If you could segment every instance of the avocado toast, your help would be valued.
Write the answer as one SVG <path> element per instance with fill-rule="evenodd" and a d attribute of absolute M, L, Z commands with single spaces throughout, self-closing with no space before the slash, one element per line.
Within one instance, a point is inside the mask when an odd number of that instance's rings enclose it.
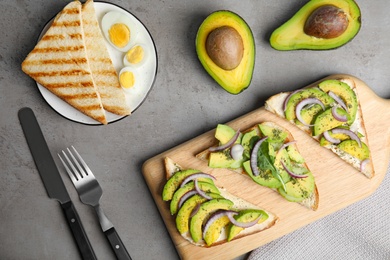
<path fill-rule="evenodd" d="M 215 178 L 211 175 L 194 169 L 184 169 L 167 156 L 164 163 L 167 181 L 164 185 L 162 193 L 162 200 L 169 202 L 171 215 L 175 217 L 176 228 L 180 235 L 194 245 L 207 247 L 219 245 L 241 237 L 256 233 L 271 227 L 276 223 L 278 219 L 276 215 L 244 200 L 230 193 L 225 189 L 216 186 L 214 182 Z"/>
<path fill-rule="evenodd" d="M 340 78 L 336 79 L 327 79 L 307 88 L 297 90 L 293 92 L 285 92 L 277 94 L 271 97 L 266 101 L 265 109 L 287 120 L 307 133 L 320 143 L 321 146 L 330 150 L 369 178 L 374 177 L 374 169 L 373 165 L 361 108 L 354 80 L 350 78 Z"/>
<path fill-rule="evenodd" d="M 212 168 L 224 168 L 249 177 L 256 183 L 262 186 L 270 188 L 276 191 L 287 200 L 292 202 L 296 202 L 310 209 L 315 210 L 318 208 L 319 200 L 319 196 L 314 176 L 310 171 L 303 158 L 300 154 L 291 134 L 287 130 L 272 122 L 264 122 L 241 132 L 226 125 L 219 124 L 216 129 L 215 136 L 218 141 L 218 146 L 209 148 L 196 155 L 197 158 L 208 162 L 208 166 Z"/>

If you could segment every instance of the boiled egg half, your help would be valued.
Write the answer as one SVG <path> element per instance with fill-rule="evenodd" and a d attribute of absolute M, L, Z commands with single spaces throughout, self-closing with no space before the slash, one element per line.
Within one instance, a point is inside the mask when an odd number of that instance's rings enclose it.
<path fill-rule="evenodd" d="M 136 44 L 129 49 L 124 56 L 123 62 L 125 66 L 139 67 L 143 65 L 148 60 L 148 56 L 149 52 L 144 44 Z"/>
<path fill-rule="evenodd" d="M 119 81 L 123 89 L 127 92 L 135 92 L 139 90 L 140 80 L 138 71 L 130 67 L 123 67 L 119 73 Z"/>
<path fill-rule="evenodd" d="M 107 40 L 113 47 L 122 52 L 127 52 L 135 43 L 138 35 L 138 31 L 137 24 L 129 17 L 122 13 L 115 11 L 110 11 L 103 16 L 101 23 L 102 30 L 104 35 Z"/>

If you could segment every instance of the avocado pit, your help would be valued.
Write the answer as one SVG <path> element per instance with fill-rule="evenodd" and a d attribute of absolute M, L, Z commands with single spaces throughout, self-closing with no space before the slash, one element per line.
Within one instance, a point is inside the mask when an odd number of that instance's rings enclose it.
<path fill-rule="evenodd" d="M 306 22 L 304 28 L 304 32 L 308 35 L 313 36 L 318 38 L 329 39 L 335 38 L 341 35 L 345 32 L 347 28 L 349 23 L 348 18 L 346 14 L 342 9 L 332 5 L 325 5 L 316 9 L 311 13 Z"/>
<path fill-rule="evenodd" d="M 244 48 L 243 41 L 241 35 L 237 31 L 237 30 L 229 26 L 223 26 L 215 29 L 208 34 L 206 41 L 206 50 L 208 55 L 213 62 L 219 67 L 225 70 L 232 70 L 236 68 L 240 63 L 243 57 L 244 52 Z"/>

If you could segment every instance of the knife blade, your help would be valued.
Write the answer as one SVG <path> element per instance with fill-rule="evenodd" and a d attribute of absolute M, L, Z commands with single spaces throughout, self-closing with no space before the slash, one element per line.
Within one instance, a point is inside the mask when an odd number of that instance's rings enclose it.
<path fill-rule="evenodd" d="M 80 253 L 83 259 L 97 259 L 77 212 L 72 202 L 57 168 L 46 142 L 40 127 L 33 111 L 30 108 L 26 107 L 19 110 L 18 115 L 24 134 L 35 163 L 49 197 L 58 201 L 62 208 L 66 219 L 78 247 Z"/>

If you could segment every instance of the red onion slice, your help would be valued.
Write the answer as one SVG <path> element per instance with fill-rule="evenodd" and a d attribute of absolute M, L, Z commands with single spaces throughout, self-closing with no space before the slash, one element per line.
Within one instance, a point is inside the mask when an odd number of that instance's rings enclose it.
<path fill-rule="evenodd" d="M 370 161 L 369 159 L 366 159 L 362 161 L 360 165 L 360 171 L 363 172 L 364 171 L 366 166 Z"/>
<path fill-rule="evenodd" d="M 307 124 L 303 119 L 301 115 L 301 111 L 305 106 L 313 104 L 317 104 L 321 106 L 323 110 L 325 110 L 325 106 L 324 105 L 319 99 L 315 98 L 306 98 L 299 102 L 297 106 L 296 105 L 295 113 L 297 118 L 300 122 L 306 126 L 312 126 L 314 125 Z"/>
<path fill-rule="evenodd" d="M 220 218 L 224 216 L 234 215 L 238 214 L 237 212 L 228 210 L 218 210 L 209 217 L 204 226 L 203 231 L 203 236 L 204 238 L 208 230 L 213 223 Z"/>
<path fill-rule="evenodd" d="M 342 122 L 346 122 L 347 120 L 347 115 L 340 115 L 337 110 L 338 107 L 334 106 L 331 111 L 334 118 L 338 121 Z"/>
<path fill-rule="evenodd" d="M 342 141 L 338 140 L 340 139 L 334 138 L 330 135 L 329 131 L 325 131 L 323 134 L 324 138 L 329 142 L 333 144 L 338 144 Z"/>
<path fill-rule="evenodd" d="M 252 221 L 248 222 L 241 222 L 237 221 L 233 216 L 237 214 L 227 213 L 227 215 L 232 224 L 239 227 L 244 228 L 248 228 L 254 226 L 256 224 L 257 224 L 261 217 L 261 213 L 259 217 Z"/>
<path fill-rule="evenodd" d="M 348 112 L 348 109 L 346 105 L 342 99 L 337 95 L 334 92 L 330 91 L 329 90 L 328 95 L 331 97 L 346 111 Z"/>
<path fill-rule="evenodd" d="M 278 153 L 287 147 L 291 145 L 296 143 L 298 141 L 295 140 L 293 141 L 291 141 L 283 144 L 280 148 L 277 153 Z"/>
<path fill-rule="evenodd" d="M 190 219 L 191 218 L 199 211 L 201 203 L 198 203 L 193 209 L 190 215 Z"/>
<path fill-rule="evenodd" d="M 180 186 L 181 187 L 182 187 L 189 182 L 195 179 L 200 178 L 209 178 L 215 180 L 217 179 L 213 176 L 209 174 L 200 172 L 199 173 L 195 173 L 190 175 L 184 179 Z"/>
<path fill-rule="evenodd" d="M 221 151 L 232 146 L 235 143 L 238 138 L 240 134 L 240 130 L 237 130 L 233 137 L 226 143 L 220 146 L 215 147 L 211 147 L 210 146 L 209 151 L 213 152 L 217 151 Z"/>
<path fill-rule="evenodd" d="M 235 160 L 241 160 L 243 157 L 244 148 L 243 147 L 241 144 L 236 144 L 234 145 L 233 145 L 230 151 L 230 153 L 231 157 Z"/>
<path fill-rule="evenodd" d="M 303 90 L 301 89 L 297 89 L 299 90 L 296 90 L 290 93 L 286 98 L 283 103 L 283 111 L 286 111 L 288 101 L 290 100 L 291 96 Z"/>
<path fill-rule="evenodd" d="M 199 195 L 206 199 L 211 200 L 212 198 L 206 194 L 203 190 L 201 190 L 198 184 L 198 180 L 196 179 L 195 178 L 194 183 L 195 189 Z"/>
<path fill-rule="evenodd" d="M 283 161 L 281 161 L 281 163 L 285 171 L 291 176 L 295 178 L 305 178 L 309 176 L 307 175 L 300 175 L 296 174 L 287 168 Z"/>
<path fill-rule="evenodd" d="M 178 204 L 178 209 L 180 209 L 182 205 L 183 205 L 186 200 L 192 196 L 197 194 L 197 191 L 195 190 L 190 190 L 181 197 Z"/>
<path fill-rule="evenodd" d="M 254 176 L 258 176 L 259 174 L 259 172 L 257 164 L 258 156 L 257 157 L 258 151 L 261 145 L 268 137 L 269 136 L 266 136 L 261 139 L 257 141 L 252 150 L 250 158 L 250 165 L 252 172 Z"/>
<path fill-rule="evenodd" d="M 356 141 L 358 144 L 360 148 L 361 146 L 361 141 L 357 134 L 356 134 L 352 131 L 347 129 L 341 128 L 336 128 L 331 130 L 332 132 L 332 133 L 336 134 L 341 133 L 339 134 L 344 134 L 348 135 L 351 139 Z"/>

